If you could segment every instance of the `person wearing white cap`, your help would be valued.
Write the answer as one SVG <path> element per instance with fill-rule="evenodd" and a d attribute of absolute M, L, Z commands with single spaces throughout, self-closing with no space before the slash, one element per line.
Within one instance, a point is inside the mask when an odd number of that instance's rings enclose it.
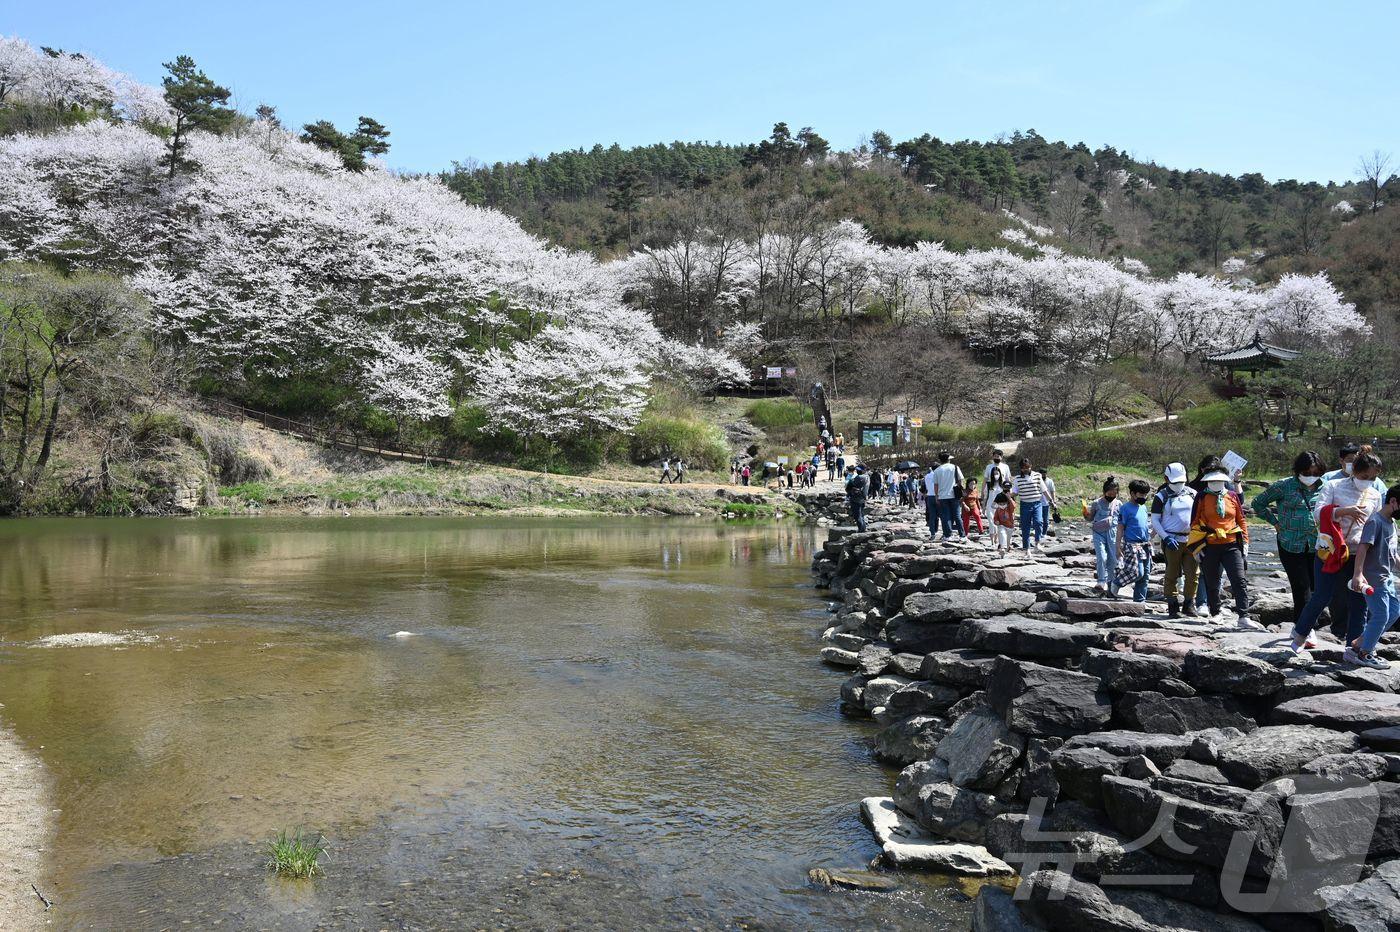
<path fill-rule="evenodd" d="M 1184 547 L 1191 528 L 1197 494 L 1186 482 L 1186 469 L 1182 463 L 1174 462 L 1167 465 L 1164 471 L 1165 483 L 1154 496 L 1151 508 L 1151 519 L 1153 530 L 1162 542 L 1166 563 L 1163 587 L 1170 617 L 1180 617 L 1182 604 L 1177 597 L 1177 582 L 1182 582 L 1186 616 L 1196 616 L 1195 597 L 1197 589 L 1197 564 Z"/>
<path fill-rule="evenodd" d="M 1250 618 L 1245 564 L 1245 555 L 1249 542 L 1248 527 L 1239 498 L 1229 491 L 1230 476 L 1223 471 L 1212 471 L 1201 478 L 1206 490 L 1197 497 L 1193 527 L 1205 534 L 1201 557 L 1202 584 L 1206 587 L 1209 611 L 1212 616 L 1219 614 L 1221 609 L 1221 571 L 1228 575 L 1234 599 L 1238 625 L 1243 628 L 1261 630 L 1262 626 Z"/>

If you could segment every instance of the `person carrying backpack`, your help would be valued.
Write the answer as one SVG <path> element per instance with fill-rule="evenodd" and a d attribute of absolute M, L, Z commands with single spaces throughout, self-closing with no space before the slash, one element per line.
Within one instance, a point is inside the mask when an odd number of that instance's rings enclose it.
<path fill-rule="evenodd" d="M 1178 461 L 1167 465 L 1164 471 L 1165 484 L 1154 495 L 1151 507 L 1151 522 L 1153 531 L 1161 541 L 1166 562 L 1163 586 L 1169 617 L 1176 618 L 1182 614 L 1183 602 L 1177 598 L 1177 585 L 1181 582 L 1184 601 L 1184 614 L 1189 617 L 1197 617 L 1196 599 L 1198 580 L 1198 563 L 1185 547 L 1191 529 L 1196 500 L 1196 491 L 1186 483 L 1186 467 Z"/>

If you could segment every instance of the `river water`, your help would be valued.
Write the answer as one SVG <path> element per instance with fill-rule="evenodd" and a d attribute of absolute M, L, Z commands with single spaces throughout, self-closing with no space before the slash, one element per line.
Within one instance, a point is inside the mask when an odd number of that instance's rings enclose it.
<path fill-rule="evenodd" d="M 905 876 L 895 894 L 816 890 L 805 882 L 809 867 L 860 868 L 879 852 L 856 816 L 861 796 L 888 793 L 893 773 L 868 757 L 869 725 L 843 720 L 836 711 L 838 676 L 815 660 L 825 607 L 810 587 L 811 528 L 600 519 L 264 518 L 252 519 L 19 521 L 0 524 L 0 718 L 44 764 L 57 817 L 43 879 L 57 928 L 816 928 L 849 927 L 966 928 L 966 894 L 951 883 Z M 265 844 L 286 827 L 324 833 L 330 846 L 323 877 L 307 882 L 277 880 L 265 870 Z"/>

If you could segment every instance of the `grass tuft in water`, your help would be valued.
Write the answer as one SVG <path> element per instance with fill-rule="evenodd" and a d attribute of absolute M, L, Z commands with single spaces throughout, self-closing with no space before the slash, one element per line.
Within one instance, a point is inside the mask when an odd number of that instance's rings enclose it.
<path fill-rule="evenodd" d="M 321 873 L 318 860 L 327 849 L 323 837 L 318 835 L 313 839 L 303 836 L 300 831 L 290 835 L 284 830 L 268 846 L 269 868 L 279 876 L 302 879 L 309 878 Z"/>

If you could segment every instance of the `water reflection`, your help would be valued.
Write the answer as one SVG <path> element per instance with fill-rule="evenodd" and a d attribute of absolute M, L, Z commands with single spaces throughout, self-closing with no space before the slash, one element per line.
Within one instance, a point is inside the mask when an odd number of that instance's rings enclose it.
<path fill-rule="evenodd" d="M 366 852 L 389 846 L 404 863 L 444 870 L 444 898 L 466 895 L 492 871 L 517 872 L 544 855 L 591 876 L 628 876 L 608 897 L 622 904 L 656 896 L 659 882 L 697 891 L 674 907 L 690 921 L 710 922 L 746 905 L 805 927 L 865 914 L 848 899 L 810 896 L 801 879 L 812 864 L 861 865 L 875 851 L 855 819 L 855 800 L 888 787 L 888 775 L 869 760 L 859 731 L 834 714 L 837 678 L 814 663 L 814 638 L 822 611 L 804 584 L 814 539 L 809 529 L 653 522 L 493 522 L 456 519 L 17 522 L 0 525 L 0 695 L 6 718 L 51 771 L 60 815 L 51 882 L 76 926 L 130 914 L 156 882 L 173 916 L 201 904 L 262 924 L 324 922 L 336 898 L 271 896 L 250 846 L 289 824 L 330 831 L 341 852 L 336 883 L 372 899 L 390 879 Z M 43 636 L 136 630 L 158 639 L 122 647 L 35 648 Z M 929 921 L 925 893 L 876 909 Z M 462 848 L 464 838 L 497 838 L 516 838 L 513 850 Z M 448 925 L 445 912 L 421 920 Z"/>

